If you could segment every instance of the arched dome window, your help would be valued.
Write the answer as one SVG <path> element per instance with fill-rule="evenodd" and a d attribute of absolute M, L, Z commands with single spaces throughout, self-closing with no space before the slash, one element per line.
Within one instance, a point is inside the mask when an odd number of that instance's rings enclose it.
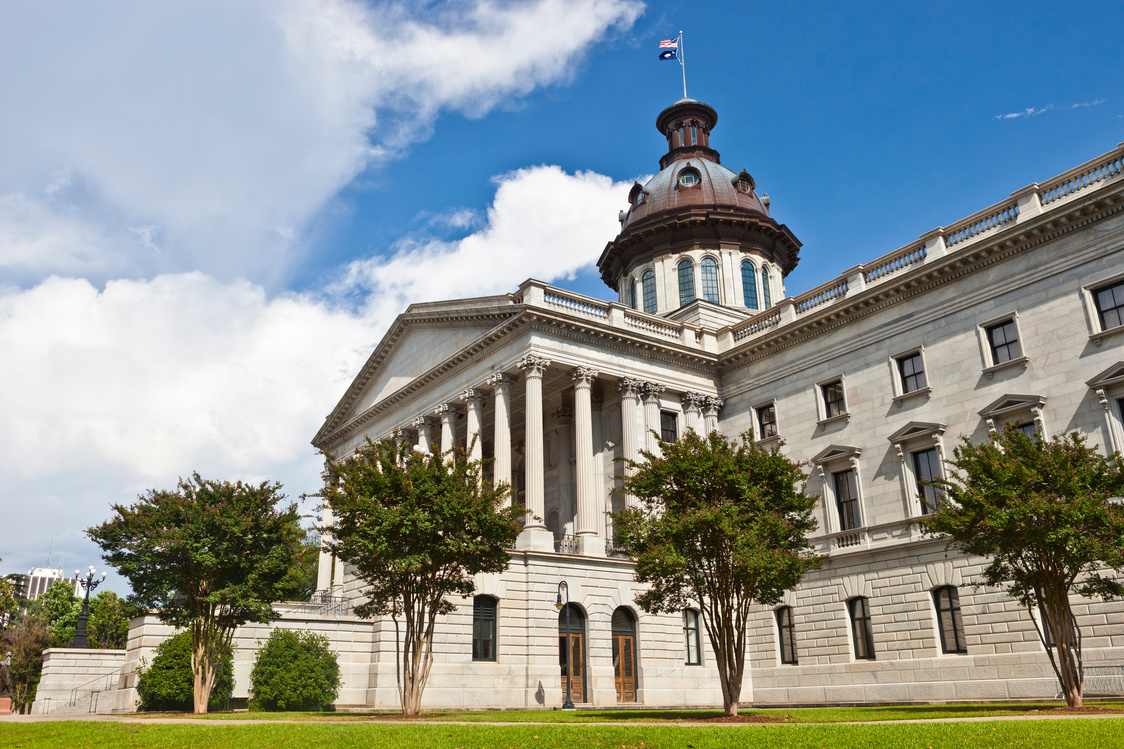
<path fill-rule="evenodd" d="M 694 280 L 693 265 L 691 261 L 685 259 L 678 264 L 679 305 L 683 306 L 689 303 L 695 299 Z"/>
<path fill-rule="evenodd" d="M 763 266 L 761 270 L 763 305 L 764 309 L 767 309 L 771 307 L 771 294 L 769 274 L 766 268 Z"/>
<path fill-rule="evenodd" d="M 702 294 L 704 300 L 717 304 L 719 303 L 718 265 L 716 261 L 710 257 L 704 257 L 700 264 L 701 268 Z"/>
<path fill-rule="evenodd" d="M 744 304 L 746 308 L 758 310 L 757 288 L 756 279 L 756 271 L 752 263 L 747 260 L 741 264 Z"/>
<path fill-rule="evenodd" d="M 656 294 L 655 275 L 652 270 L 647 270 L 642 276 L 641 280 L 643 297 L 643 308 L 646 313 L 653 314 L 657 313 L 657 303 Z"/>

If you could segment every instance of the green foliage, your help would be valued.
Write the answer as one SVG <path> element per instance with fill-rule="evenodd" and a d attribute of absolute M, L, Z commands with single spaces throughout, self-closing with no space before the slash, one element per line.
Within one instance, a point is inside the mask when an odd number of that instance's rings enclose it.
<path fill-rule="evenodd" d="M 454 610 L 448 596 L 469 597 L 474 593 L 473 576 L 479 573 L 504 571 L 510 562 L 507 552 L 517 538 L 522 509 L 508 505 L 509 486 L 482 486 L 480 464 L 458 449 L 445 454 L 419 454 L 405 441 L 374 443 L 368 440 L 353 459 L 334 463 L 333 468 L 339 480 L 324 496 L 336 516 L 333 552 L 348 563 L 365 585 L 366 602 L 355 609 L 361 617 L 388 615 L 403 619 L 404 639 L 399 655 L 400 695 L 405 714 L 416 714 L 432 660 L 432 641 L 436 617 Z"/>
<path fill-rule="evenodd" d="M 312 530 L 302 529 L 299 532 L 301 540 L 295 551 L 292 570 L 286 582 L 285 600 L 298 601 L 308 601 L 316 590 L 320 548 L 320 532 Z"/>
<path fill-rule="evenodd" d="M 1001 587 L 1028 608 L 1040 606 L 1056 647 L 1047 649 L 1069 704 L 1079 705 L 1082 699 L 1080 630 L 1070 608 L 1069 594 L 1108 599 L 1124 595 L 1124 586 L 1118 577 L 1105 572 L 1124 570 L 1124 506 L 1111 498 L 1124 495 L 1124 474 L 1119 454 L 1104 458 L 1079 435 L 1056 436 L 1051 440 L 1029 437 L 1011 425 L 991 442 L 975 445 L 964 437 L 948 464 L 954 469 L 945 478 L 934 482 L 946 496 L 934 514 L 923 519 L 932 535 L 948 535 L 951 546 L 967 554 L 990 558 L 979 579 L 983 585 Z"/>
<path fill-rule="evenodd" d="M 115 518 L 87 531 L 105 552 L 102 557 L 130 581 L 133 592 L 128 601 L 133 605 L 157 609 L 161 621 L 190 630 L 196 683 L 195 705 L 198 712 L 205 712 L 221 655 L 229 646 L 235 627 L 248 622 L 265 622 L 275 618 L 270 604 L 284 599 L 293 586 L 294 560 L 301 539 L 296 506 L 278 507 L 283 498 L 280 485 L 264 482 L 259 485 L 206 480 L 195 474 L 190 480 L 181 480 L 176 491 L 151 490 L 131 506 L 114 505 Z"/>
<path fill-rule="evenodd" d="M 251 710 L 281 711 L 288 710 L 320 710 L 336 700 L 340 683 L 340 675 L 337 655 L 330 649 L 327 637 L 310 632 L 275 629 L 257 655 L 251 674 L 252 693 Z"/>
<path fill-rule="evenodd" d="M 158 644 L 150 667 L 143 662 L 138 670 L 137 692 L 141 700 L 141 709 L 146 711 L 165 710 L 190 712 L 193 708 L 194 696 L 194 677 L 191 664 L 192 648 L 191 633 L 185 630 Z M 208 709 L 222 708 L 229 700 L 233 689 L 233 667 L 232 648 L 228 645 L 221 654 L 221 660 L 218 666 L 218 676 L 209 696 Z"/>
<path fill-rule="evenodd" d="M 91 648 L 114 649 L 124 649 L 127 643 L 131 608 L 112 591 L 102 591 L 90 599 L 87 626 L 88 641 Z"/>
<path fill-rule="evenodd" d="M 62 580 L 55 580 L 42 595 L 37 598 L 32 609 L 45 619 L 48 624 L 55 647 L 67 647 L 73 639 L 82 607 L 82 600 L 74 594 L 72 584 Z"/>
<path fill-rule="evenodd" d="M 747 627 L 751 603 L 770 605 L 779 601 L 785 590 L 793 589 L 807 571 L 819 567 L 823 559 L 811 553 L 806 536 L 817 527 L 811 511 L 816 498 L 805 495 L 796 487 L 806 479 L 799 465 L 781 455 L 778 446 L 770 450 L 759 449 L 748 432 L 739 443 L 715 432 L 704 438 L 691 430 L 675 443 L 660 442 L 660 456 L 642 450 L 643 462 L 626 461 L 634 472 L 624 480 L 625 491 L 636 498 L 638 503 L 615 516 L 616 541 L 636 561 L 636 579 L 650 587 L 636 601 L 646 612 L 674 612 L 697 605 L 717 659 L 726 710 L 736 715 L 744 664 Z"/>
<path fill-rule="evenodd" d="M 0 657 L 10 651 L 13 659 L 10 667 L 12 707 L 15 712 L 25 712 L 34 700 L 43 665 L 43 650 L 53 645 L 49 624 L 45 618 L 35 615 L 28 615 L 19 618 L 14 625 L 7 628 L 0 635 Z"/>

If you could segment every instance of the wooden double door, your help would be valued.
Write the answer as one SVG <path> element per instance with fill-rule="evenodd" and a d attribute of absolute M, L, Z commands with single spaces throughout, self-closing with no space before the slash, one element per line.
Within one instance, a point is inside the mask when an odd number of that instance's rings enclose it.
<path fill-rule="evenodd" d="M 612 645 L 617 703 L 637 702 L 636 690 L 635 638 L 631 635 L 621 635 L 613 634 Z"/>
<path fill-rule="evenodd" d="M 566 633 L 559 633 L 559 646 L 561 677 L 561 689 L 564 696 L 566 694 L 567 686 L 567 668 L 572 664 L 569 681 L 571 700 L 575 703 L 586 702 L 584 691 L 585 684 L 584 671 L 584 641 L 583 634 L 579 632 L 571 632 L 569 636 L 570 644 L 570 658 L 566 659 Z"/>

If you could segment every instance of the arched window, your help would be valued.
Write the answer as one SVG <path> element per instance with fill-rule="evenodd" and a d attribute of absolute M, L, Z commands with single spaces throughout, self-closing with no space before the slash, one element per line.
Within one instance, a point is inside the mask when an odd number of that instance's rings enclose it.
<path fill-rule="evenodd" d="M 794 636 L 794 626 L 792 608 L 787 606 L 776 609 L 776 615 L 778 630 L 778 640 L 781 664 L 798 664 Z"/>
<path fill-rule="evenodd" d="M 648 270 L 643 275 L 641 280 L 643 297 L 643 308 L 646 313 L 655 314 L 657 309 L 656 289 L 654 271 Z"/>
<path fill-rule="evenodd" d="M 944 586 L 933 591 L 934 601 L 936 607 L 939 633 L 943 653 L 966 653 L 967 651 L 959 601 L 957 589 L 952 586 Z"/>
<path fill-rule="evenodd" d="M 690 260 L 683 260 L 678 265 L 679 305 L 682 306 L 687 304 L 695 299 L 693 265 Z"/>
<path fill-rule="evenodd" d="M 569 603 L 559 613 L 558 621 L 559 633 L 559 661 L 561 676 L 561 689 L 564 694 L 569 687 L 572 693 L 571 698 L 573 702 L 585 702 L 585 676 L 584 663 L 586 651 L 585 646 L 585 614 L 575 603 Z"/>
<path fill-rule="evenodd" d="M 751 309 L 758 309 L 756 271 L 752 263 L 748 261 L 743 261 L 741 268 L 743 288 L 743 295 L 745 307 Z"/>
<path fill-rule="evenodd" d="M 767 309 L 771 307 L 771 292 L 769 275 L 767 269 L 763 266 L 761 270 L 762 291 L 763 297 L 763 308 Z"/>
<path fill-rule="evenodd" d="M 686 665 L 701 665 L 700 632 L 698 611 L 691 609 L 685 609 L 683 613 L 683 627 Z"/>
<path fill-rule="evenodd" d="M 629 305 L 634 309 L 639 309 L 638 288 L 637 281 L 633 278 L 630 282 L 630 292 Z"/>
<path fill-rule="evenodd" d="M 496 661 L 497 609 L 497 599 L 486 595 L 479 595 L 474 597 L 473 616 L 473 627 L 472 656 L 474 661 Z"/>
<path fill-rule="evenodd" d="M 851 620 L 855 654 L 855 659 L 874 660 L 875 656 L 871 628 L 871 623 L 868 603 L 868 599 L 860 596 L 847 601 Z"/>
<path fill-rule="evenodd" d="M 717 304 L 719 303 L 718 267 L 716 261 L 710 257 L 705 257 L 701 262 L 702 295 L 704 300 Z"/>

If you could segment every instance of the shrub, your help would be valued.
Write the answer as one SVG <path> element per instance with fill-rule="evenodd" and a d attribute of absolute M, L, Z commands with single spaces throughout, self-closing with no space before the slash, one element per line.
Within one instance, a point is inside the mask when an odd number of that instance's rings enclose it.
<path fill-rule="evenodd" d="M 138 672 L 137 690 L 140 697 L 142 710 L 168 710 L 192 712 L 194 708 L 193 697 L 193 674 L 191 666 L 192 643 L 190 631 L 184 631 L 162 642 L 156 649 L 151 666 L 142 665 Z M 208 710 L 221 709 L 228 703 L 233 690 L 233 666 L 232 649 L 228 648 L 222 655 L 217 679 L 208 704 Z"/>
<path fill-rule="evenodd" d="M 303 710 L 324 708 L 334 702 L 338 693 L 340 680 L 337 656 L 329 647 L 327 637 L 310 632 L 275 629 L 257 655 L 251 674 L 251 688 L 253 697 L 250 703 L 250 710 Z"/>

